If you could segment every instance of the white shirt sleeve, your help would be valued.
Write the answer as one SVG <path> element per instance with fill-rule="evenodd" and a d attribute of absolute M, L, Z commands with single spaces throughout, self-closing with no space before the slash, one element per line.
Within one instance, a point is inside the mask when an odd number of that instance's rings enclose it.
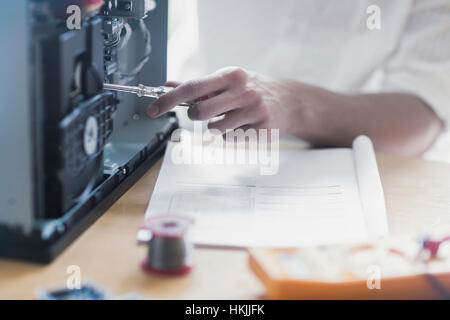
<path fill-rule="evenodd" d="M 382 91 L 400 91 L 413 93 L 421 97 L 436 113 L 446 124 L 447 129 L 450 123 L 450 0 L 415 0 L 412 5 L 410 13 L 397 47 L 395 51 L 385 64 Z"/>
<path fill-rule="evenodd" d="M 424 155 L 425 159 L 450 162 L 450 0 L 415 0 L 412 5 L 409 17 L 395 52 L 386 63 L 384 70 L 384 80 L 382 86 L 382 91 L 399 91 L 408 92 L 418 95 L 428 104 L 445 123 L 445 131 L 439 136 L 431 147 Z"/>

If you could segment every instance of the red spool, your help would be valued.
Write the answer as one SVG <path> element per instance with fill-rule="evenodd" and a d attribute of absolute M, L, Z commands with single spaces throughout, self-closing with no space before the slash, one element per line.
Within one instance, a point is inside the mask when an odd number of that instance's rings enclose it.
<path fill-rule="evenodd" d="M 189 273 L 193 267 L 190 261 L 189 253 L 191 249 L 191 245 L 187 239 L 186 234 L 189 228 L 194 221 L 188 217 L 170 214 L 164 214 L 147 218 L 143 224 L 142 229 L 150 231 L 152 236 L 148 243 L 149 248 L 148 255 L 141 263 L 141 269 L 145 272 L 161 275 L 183 275 Z"/>

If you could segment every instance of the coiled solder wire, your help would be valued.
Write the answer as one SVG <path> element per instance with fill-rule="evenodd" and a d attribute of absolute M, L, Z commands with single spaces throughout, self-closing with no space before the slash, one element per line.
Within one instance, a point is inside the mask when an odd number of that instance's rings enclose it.
<path fill-rule="evenodd" d="M 167 238 L 163 237 L 154 237 L 149 245 L 147 262 L 149 267 L 159 270 L 168 270 L 179 269 L 190 264 L 190 256 L 191 246 L 184 237 Z"/>
<path fill-rule="evenodd" d="M 152 236 L 148 243 L 148 255 L 142 266 L 144 270 L 152 272 L 169 274 L 171 273 L 180 274 L 188 272 L 191 268 L 191 257 L 192 245 L 187 236 L 188 227 L 192 224 L 192 220 L 185 217 L 172 215 L 163 215 L 150 218 L 144 223 L 144 227 L 152 233 Z"/>

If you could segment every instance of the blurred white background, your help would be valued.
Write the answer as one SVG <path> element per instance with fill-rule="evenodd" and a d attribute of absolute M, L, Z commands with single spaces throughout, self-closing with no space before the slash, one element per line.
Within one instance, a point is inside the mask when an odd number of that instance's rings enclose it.
<path fill-rule="evenodd" d="M 169 29 L 168 52 L 168 65 L 167 80 L 184 81 L 189 80 L 188 78 L 205 74 L 209 71 L 202 69 L 205 57 L 199 54 L 211 54 L 206 50 L 198 51 L 199 41 L 198 5 L 198 0 L 169 0 Z M 443 133 L 431 149 L 423 156 L 430 160 L 450 162 L 450 129 Z M 214 48 L 218 53 L 222 49 L 221 45 L 225 45 L 226 41 L 222 38 L 217 39 L 219 32 L 216 35 L 216 30 L 210 30 L 211 26 L 206 24 L 207 32 L 202 29 L 203 34 L 209 35 L 209 40 L 214 39 L 219 41 L 213 41 Z M 182 126 L 191 128 L 192 124 L 187 118 L 185 108 L 177 108 Z M 244 54 L 235 56 L 231 60 L 232 65 L 238 65 L 248 69 L 250 66 L 244 65 L 242 57 Z M 272 69 L 263 67 L 271 63 L 259 65 L 261 70 L 250 67 L 251 70 L 274 76 L 278 75 L 269 73 Z M 309 78 L 301 79 L 305 72 L 295 72 L 293 79 L 314 84 Z M 243 48 L 248 43 L 242 43 L 242 39 L 238 36 L 235 40 L 239 49 Z M 224 58 L 219 54 L 223 61 L 214 58 L 216 64 L 221 65 L 216 61 L 220 61 L 227 65 L 231 62 L 226 60 L 227 56 L 224 52 Z M 217 12 L 215 17 L 210 17 L 210 23 L 216 23 L 217 14 L 222 15 L 228 12 Z M 217 2 L 217 10 L 223 10 L 219 2 Z M 372 80 L 380 80 L 376 76 L 379 74 L 375 73 Z M 231 13 L 229 18 L 231 21 L 236 18 Z M 295 69 L 292 64 L 286 63 L 291 69 Z M 223 29 L 222 32 L 232 32 L 232 30 Z M 209 7 L 216 5 L 208 3 Z M 261 1 L 262 4 L 271 2 Z M 267 32 L 267 30 L 261 30 L 262 33 Z M 203 28 L 205 28 L 205 23 L 202 24 Z M 282 28 L 278 24 L 277 28 Z M 309 68 L 307 64 L 304 68 Z"/>
<path fill-rule="evenodd" d="M 197 47 L 198 41 L 197 4 L 197 0 L 169 0 L 169 29 L 168 52 L 168 63 L 167 80 L 185 80 L 187 79 L 181 79 L 181 70 L 182 66 L 193 53 Z"/>

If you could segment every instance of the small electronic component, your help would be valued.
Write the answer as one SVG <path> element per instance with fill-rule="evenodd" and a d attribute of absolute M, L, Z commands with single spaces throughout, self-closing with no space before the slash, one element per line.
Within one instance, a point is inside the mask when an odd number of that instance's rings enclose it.
<path fill-rule="evenodd" d="M 145 298 L 134 292 L 129 292 L 119 296 L 115 295 L 104 289 L 95 283 L 90 282 L 88 283 L 82 284 L 80 288 L 70 289 L 66 287 L 57 288 L 53 289 L 46 289 L 40 288 L 36 290 L 36 295 L 37 299 L 44 300 L 141 300 Z"/>
<path fill-rule="evenodd" d="M 173 89 L 172 87 L 163 86 L 155 87 L 145 86 L 141 84 L 137 86 L 128 86 L 124 85 L 112 84 L 104 83 L 104 89 L 109 90 L 136 94 L 139 97 L 143 97 L 158 98 L 167 93 Z M 178 104 L 181 106 L 192 106 L 195 102 L 186 102 Z"/>
<path fill-rule="evenodd" d="M 108 15 L 113 16 L 134 17 L 132 18 L 142 19 L 146 17 L 147 13 L 155 8 L 156 4 L 154 0 L 104 0 L 104 6 L 105 10 Z"/>
<path fill-rule="evenodd" d="M 420 258 L 418 259 L 423 258 L 423 253 L 428 253 L 428 258 L 431 259 L 436 258 L 440 247 L 444 242 L 450 241 L 450 236 L 447 236 L 437 240 L 435 239 L 431 239 L 428 237 L 423 237 L 423 239 L 421 239 L 422 246 L 418 256 Z"/>
<path fill-rule="evenodd" d="M 73 289 L 63 288 L 51 290 L 47 290 L 41 289 L 36 293 L 37 298 L 41 300 L 104 300 L 111 299 L 113 296 L 104 290 L 93 284 L 86 284 L 77 289 Z"/>

